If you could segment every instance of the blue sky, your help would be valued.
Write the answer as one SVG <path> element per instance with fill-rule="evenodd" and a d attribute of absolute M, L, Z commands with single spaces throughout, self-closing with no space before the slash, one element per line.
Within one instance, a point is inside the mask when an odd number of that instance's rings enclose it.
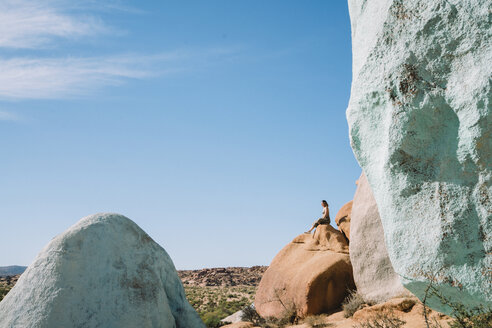
<path fill-rule="evenodd" d="M 47 242 L 84 216 L 99 212 L 117 212 L 130 217 L 166 249 L 179 269 L 225 266 L 267 265 L 285 244 L 308 228 L 321 212 L 320 199 L 329 200 L 332 219 L 340 207 L 354 196 L 355 182 L 361 171 L 350 148 L 345 113 L 349 97 L 351 77 L 350 27 L 346 1 L 138 1 L 81 1 L 76 6 L 70 1 L 0 1 L 0 167 L 2 174 L 0 193 L 0 219 L 2 235 L 0 239 L 0 265 L 28 265 Z"/>

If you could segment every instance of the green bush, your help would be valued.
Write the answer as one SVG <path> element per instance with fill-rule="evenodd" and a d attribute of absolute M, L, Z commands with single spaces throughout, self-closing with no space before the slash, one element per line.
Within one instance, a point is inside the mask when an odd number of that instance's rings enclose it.
<path fill-rule="evenodd" d="M 221 325 L 222 313 L 221 313 L 218 311 L 213 311 L 215 312 L 210 312 L 206 313 L 201 317 L 203 321 L 207 327 L 212 328 L 220 327 Z"/>
<path fill-rule="evenodd" d="M 0 301 L 5 297 L 10 290 L 10 288 L 1 288 L 0 286 Z"/>
<path fill-rule="evenodd" d="M 199 314 L 208 327 L 216 327 L 217 325 L 221 325 L 220 320 L 244 308 L 253 302 L 256 287 L 252 286 L 188 286 L 184 285 L 185 291 L 188 301 Z"/>

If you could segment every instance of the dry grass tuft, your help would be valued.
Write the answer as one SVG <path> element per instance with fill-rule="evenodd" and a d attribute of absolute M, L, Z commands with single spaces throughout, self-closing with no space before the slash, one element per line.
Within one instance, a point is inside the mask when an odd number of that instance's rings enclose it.
<path fill-rule="evenodd" d="M 356 291 L 351 291 L 345 300 L 343 301 L 342 306 L 344 312 L 344 316 L 347 318 L 352 317 L 355 312 L 362 308 L 362 306 L 366 303 L 362 296 Z"/>
<path fill-rule="evenodd" d="M 334 327 L 332 323 L 330 323 L 326 322 L 328 316 L 324 314 L 320 314 L 322 315 L 315 315 L 309 316 L 302 320 L 302 323 L 306 324 L 311 327 L 314 328 Z"/>
<path fill-rule="evenodd" d="M 375 314 L 371 317 L 365 321 L 353 326 L 355 328 L 399 328 L 404 326 L 406 322 L 400 319 L 391 311 L 387 311 L 381 312 Z"/>

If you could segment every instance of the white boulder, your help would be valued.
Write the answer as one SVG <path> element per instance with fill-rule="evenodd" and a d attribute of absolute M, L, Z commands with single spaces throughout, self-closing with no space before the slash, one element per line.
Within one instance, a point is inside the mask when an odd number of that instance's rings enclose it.
<path fill-rule="evenodd" d="M 85 327 L 124 328 L 144 327 L 183 328 L 204 327 L 202 321 L 186 299 L 183 287 L 171 259 L 164 249 L 155 242 L 131 220 L 118 214 L 96 214 L 82 219 L 76 224 L 50 242 L 39 254 L 0 304 L 0 328 L 48 328 Z"/>
<path fill-rule="evenodd" d="M 353 73 L 351 96 L 347 112 L 352 147 L 356 157 L 367 177 L 376 200 L 383 225 L 388 253 L 395 270 L 402 278 L 403 286 L 422 299 L 428 286 L 432 283 L 441 294 L 452 302 L 460 303 L 469 308 L 492 305 L 492 36 L 490 0 L 348 0 L 352 27 Z M 439 311 L 449 313 L 451 308 L 442 305 L 438 299 L 430 298 L 429 305 Z"/>

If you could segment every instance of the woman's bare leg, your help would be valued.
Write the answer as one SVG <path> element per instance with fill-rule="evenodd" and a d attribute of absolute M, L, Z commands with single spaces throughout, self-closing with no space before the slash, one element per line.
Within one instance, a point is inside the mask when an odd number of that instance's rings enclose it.
<path fill-rule="evenodd" d="M 309 230 L 304 233 L 306 233 L 310 234 L 313 229 L 315 229 L 315 224 L 312 224 L 314 225 L 310 228 L 312 229 L 309 229 Z"/>

